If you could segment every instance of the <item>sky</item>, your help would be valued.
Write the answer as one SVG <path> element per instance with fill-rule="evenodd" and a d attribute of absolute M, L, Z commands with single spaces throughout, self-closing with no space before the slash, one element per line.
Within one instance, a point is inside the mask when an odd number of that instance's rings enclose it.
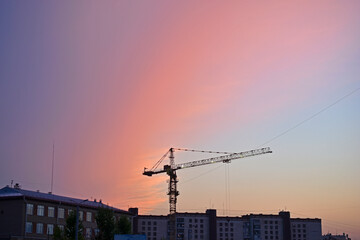
<path fill-rule="evenodd" d="M 322 218 L 322 233 L 347 233 L 354 239 L 360 239 L 360 78 L 360 1 L 269 1 L 263 2 L 241 1 L 54 1 L 0 1 L 0 187 L 17 182 L 25 189 L 47 192 L 51 191 L 53 145 L 54 159 L 53 193 L 80 198 L 97 199 L 119 208 L 138 207 L 141 214 L 168 214 L 167 175 L 142 176 L 144 167 L 151 168 L 170 147 L 217 151 L 239 152 L 269 146 L 274 153 L 234 161 L 230 164 L 211 165 L 178 171 L 179 183 L 178 211 L 203 212 L 209 208 L 216 208 L 219 215 L 237 216 L 250 213 L 278 213 L 281 209 L 290 211 L 292 217 Z M 179 163 L 211 157 L 203 154 L 175 151 L 175 162 Z"/>

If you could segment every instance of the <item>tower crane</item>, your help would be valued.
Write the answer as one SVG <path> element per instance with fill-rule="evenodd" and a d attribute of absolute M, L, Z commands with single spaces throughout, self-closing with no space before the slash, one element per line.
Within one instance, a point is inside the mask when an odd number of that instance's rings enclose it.
<path fill-rule="evenodd" d="M 273 153 L 272 152 L 269 147 L 242 152 L 236 153 L 222 152 L 204 151 L 176 148 L 170 148 L 156 164 L 150 169 L 144 168 L 143 175 L 150 176 L 155 174 L 166 173 L 170 178 L 168 190 L 170 208 L 169 223 L 170 240 L 176 240 L 176 210 L 177 196 L 180 194 L 177 190 L 177 181 L 178 183 L 176 172 L 178 170 L 194 167 L 217 163 L 229 163 L 233 160 L 242 158 L 255 156 L 269 153 Z M 215 153 L 226 154 L 224 155 L 210 158 L 183 163 L 175 164 L 174 158 L 174 154 L 175 150 L 186 151 L 198 152 L 211 153 Z M 161 163 L 169 154 L 170 165 L 164 165 L 162 169 L 156 170 Z"/>

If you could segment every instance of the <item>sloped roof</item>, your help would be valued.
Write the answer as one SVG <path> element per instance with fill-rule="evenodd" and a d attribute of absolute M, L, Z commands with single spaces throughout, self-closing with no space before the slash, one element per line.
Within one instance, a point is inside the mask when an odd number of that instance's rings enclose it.
<path fill-rule="evenodd" d="M 37 191 L 33 191 L 15 188 L 12 188 L 8 186 L 4 187 L 5 188 L 0 189 L 0 199 L 3 198 L 10 198 L 23 197 L 28 198 L 45 201 L 58 202 L 65 203 L 70 205 L 93 208 L 109 208 L 116 212 L 123 213 L 128 215 L 132 215 L 130 212 L 109 206 L 100 202 L 92 201 L 88 201 L 84 199 L 73 198 L 64 196 L 56 195 L 55 195 L 51 193 L 44 193 Z"/>

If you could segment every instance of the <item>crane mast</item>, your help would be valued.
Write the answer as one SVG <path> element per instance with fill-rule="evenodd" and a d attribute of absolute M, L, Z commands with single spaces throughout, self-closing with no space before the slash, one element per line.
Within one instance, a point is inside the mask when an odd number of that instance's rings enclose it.
<path fill-rule="evenodd" d="M 177 182 L 178 182 L 175 168 L 174 155 L 174 149 L 170 147 L 170 157 L 169 155 L 170 163 L 170 168 L 167 169 L 167 173 L 170 177 L 168 194 L 169 196 L 169 208 L 170 212 L 169 219 L 170 224 L 169 225 L 170 238 L 171 240 L 175 240 L 176 236 L 176 211 L 177 195 L 178 197 L 179 193 L 177 190 Z"/>
<path fill-rule="evenodd" d="M 169 226 L 170 240 L 176 240 L 176 210 L 177 196 L 180 194 L 177 190 L 177 179 L 176 170 L 179 170 L 187 168 L 201 166 L 210 164 L 223 162 L 224 163 L 229 163 L 233 160 L 248 157 L 269 153 L 273 153 L 268 147 L 237 153 L 226 153 L 227 155 L 215 157 L 184 163 L 179 164 L 175 164 L 174 157 L 175 148 L 170 148 L 168 152 L 149 170 L 144 169 L 143 175 L 152 176 L 153 174 L 166 173 L 170 178 L 168 190 L 169 200 L 169 208 L 170 212 L 169 217 Z M 169 153 L 170 165 L 164 165 L 162 170 L 156 170 L 162 161 Z M 220 153 L 221 152 L 202 151 L 198 152 Z M 177 150 L 193 151 L 197 150 L 179 149 Z"/>

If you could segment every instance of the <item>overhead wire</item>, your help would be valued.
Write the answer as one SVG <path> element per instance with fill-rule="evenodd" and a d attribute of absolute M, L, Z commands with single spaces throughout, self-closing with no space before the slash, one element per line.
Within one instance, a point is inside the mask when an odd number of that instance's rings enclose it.
<path fill-rule="evenodd" d="M 264 143 L 258 146 L 259 147 L 261 147 L 281 137 L 291 131 L 297 128 L 310 120 L 314 118 L 325 111 L 342 101 L 356 92 L 360 90 L 360 87 L 355 89 L 338 99 L 334 102 L 329 105 L 328 105 L 319 111 L 307 118 L 303 120 L 291 127 L 277 135 L 270 139 Z"/>
<path fill-rule="evenodd" d="M 343 223 L 336 221 L 330 220 L 326 218 L 322 218 L 323 221 L 328 222 L 327 224 L 332 225 L 344 226 L 347 227 L 359 229 L 360 227 L 360 226 L 355 225 L 351 224 Z M 301 216 L 308 216 L 304 214 L 302 214 L 295 212 L 292 211 L 293 214 Z"/>
<path fill-rule="evenodd" d="M 257 147 L 261 147 L 276 140 L 277 139 L 285 135 L 289 132 L 297 128 L 303 124 L 309 121 L 327 110 L 352 95 L 356 92 L 360 90 L 360 86 L 347 94 L 338 99 L 332 103 L 323 108 L 319 111 L 291 127 L 277 135 L 276 135 L 267 141 Z M 176 150 L 193 152 L 210 153 L 228 154 L 232 154 L 232 152 L 207 151 L 201 150 L 195 150 L 180 148 L 173 148 Z M 209 170 L 190 179 L 181 183 L 184 184 L 190 182 L 198 178 L 216 170 L 223 166 L 224 165 L 220 165 L 220 166 Z M 227 178 L 228 178 L 228 174 L 226 168 L 225 170 L 225 189 L 226 187 L 225 193 L 227 199 L 227 197 L 228 195 L 230 199 L 230 197 L 230 191 L 228 194 L 228 189 L 226 188 L 229 188 L 230 182 Z M 156 167 L 161 163 L 163 159 L 167 156 L 168 152 L 157 162 Z M 228 201 L 226 199 L 226 203 L 229 207 L 230 209 L 230 200 Z"/>
<path fill-rule="evenodd" d="M 277 135 L 260 145 L 257 147 L 262 147 L 267 144 L 281 137 L 291 131 L 295 129 L 305 123 L 314 118 L 328 109 L 332 107 L 355 93 L 360 90 L 360 87 L 358 87 L 345 95 L 341 97 L 332 103 L 328 105 L 319 111 L 307 118 L 298 123 L 292 127 L 284 131 Z M 223 166 L 223 165 L 220 166 L 205 172 L 198 176 L 193 178 L 186 182 L 188 182 L 194 180 L 201 176 L 203 176 Z M 224 154 L 230 153 L 228 152 L 223 152 Z M 179 148 L 179 149 L 184 150 L 186 149 L 183 149 Z M 191 150 L 194 151 L 199 151 L 197 150 Z M 210 152 L 212 151 L 208 151 L 206 152 Z M 218 152 L 218 153 L 222 153 L 222 152 Z"/>

